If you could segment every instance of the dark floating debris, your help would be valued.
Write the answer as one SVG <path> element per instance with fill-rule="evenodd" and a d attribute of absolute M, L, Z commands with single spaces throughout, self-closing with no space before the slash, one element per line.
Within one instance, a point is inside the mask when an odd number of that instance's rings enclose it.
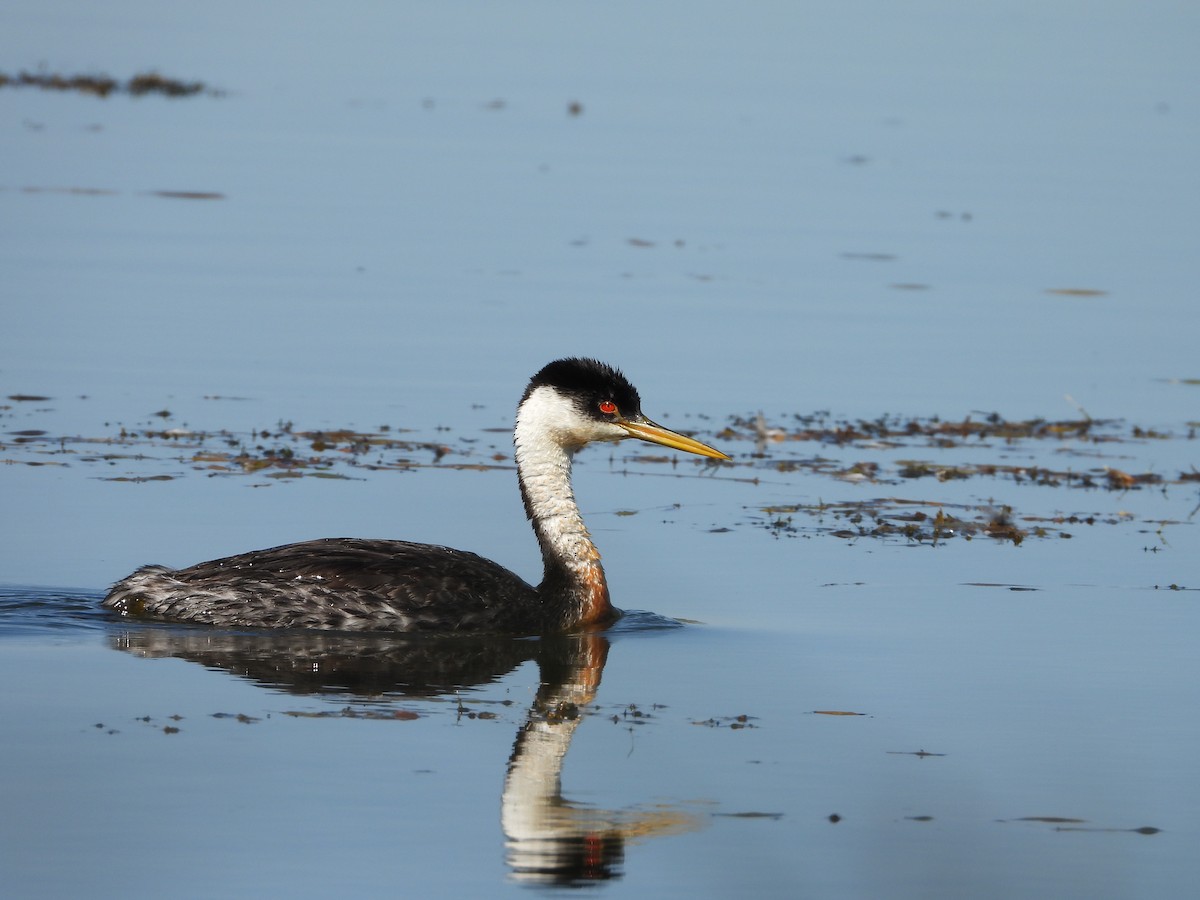
<path fill-rule="evenodd" d="M 1004 583 L 982 582 L 965 582 L 965 586 L 1001 588 L 1016 592 L 1034 592 L 1042 590 L 1041 588 L 1030 586 L 1019 585 Z"/>
<path fill-rule="evenodd" d="M 761 414 L 733 418 L 715 437 L 722 442 L 752 441 L 754 449 L 739 464 L 761 471 L 764 482 L 774 473 L 807 472 L 855 485 L 907 485 L 930 481 L 945 484 L 981 479 L 1004 480 L 1027 487 L 1120 492 L 1165 488 L 1174 484 L 1200 481 L 1200 471 L 1184 471 L 1174 478 L 1168 473 L 1130 471 L 1098 463 L 1106 456 L 1129 458 L 1120 445 L 1195 438 L 1192 425 L 1182 435 L 1088 416 L 1070 420 L 1008 420 L 996 413 L 954 421 L 888 416 L 872 420 L 835 420 L 826 413 L 793 416 L 776 425 Z M 1046 515 L 1019 514 L 1013 506 L 989 502 L 974 504 L 891 494 L 862 499 L 781 503 L 756 508 L 750 522 L 778 538 L 795 538 L 820 533 L 845 539 L 894 538 L 937 547 L 955 536 L 968 540 L 980 536 L 1019 545 L 1028 538 L 1073 538 L 1069 525 L 1119 524 L 1132 518 L 1126 511 L 1109 514 L 1061 513 Z M 1015 449 L 1045 441 L 1057 462 L 1052 466 L 1037 462 L 1011 463 Z M 806 443 L 837 447 L 839 452 L 815 452 L 799 446 Z M 949 450 L 984 461 L 943 461 Z M 846 460 L 846 448 L 879 458 Z M 921 458 L 912 451 L 923 447 L 938 459 Z M 798 513 L 817 521 L 815 526 L 798 523 Z"/>
<path fill-rule="evenodd" d="M 1049 421 L 1045 419 L 1009 420 L 994 412 L 977 419 L 969 417 L 960 421 L 944 421 L 938 418 L 884 416 L 871 420 L 831 420 L 828 414 L 792 415 L 792 423 L 771 427 L 761 412 L 753 416 L 734 417 L 730 425 L 717 437 L 752 437 L 761 444 L 795 441 L 812 441 L 841 445 L 863 442 L 886 442 L 891 446 L 903 446 L 921 438 L 939 449 L 958 446 L 968 441 L 1001 440 L 1091 438 L 1097 442 L 1122 440 L 1121 434 L 1112 432 L 1120 423 L 1116 420 L 1085 418 L 1074 420 Z M 1133 436 L 1138 437 L 1141 430 L 1134 425 Z M 1152 436 L 1153 432 L 1144 432 L 1144 436 Z"/>
<path fill-rule="evenodd" d="M 854 717 L 867 716 L 868 714 L 859 712 L 838 710 L 813 710 L 812 714 L 816 715 L 835 716 L 845 716 Z"/>
<path fill-rule="evenodd" d="M 169 475 L 151 475 L 147 476 L 122 476 L 108 477 L 100 479 L 104 481 L 119 482 L 142 483 L 174 480 L 175 476 Z"/>
<path fill-rule="evenodd" d="M 1006 507 L 996 510 L 988 506 L 976 507 L 973 519 L 949 511 L 953 504 L 890 497 L 837 503 L 799 504 L 761 508 L 767 519 L 756 522 L 777 537 L 795 537 L 800 531 L 793 518 L 794 514 L 804 512 L 818 519 L 829 518 L 840 524 L 836 527 L 819 529 L 847 541 L 862 538 L 898 538 L 914 543 L 936 546 L 954 537 L 968 539 L 981 535 L 1019 545 L 1027 536 L 1048 537 L 1053 526 L 1040 525 L 1026 530 L 1014 525 L 1012 508 Z M 1059 523 L 1075 517 L 1054 517 Z M 1058 531 L 1059 537 L 1070 538 L 1070 533 Z M 920 505 L 929 508 L 929 512 L 921 510 Z M 1024 517 L 1031 522 L 1038 517 Z"/>
<path fill-rule="evenodd" d="M 716 466 L 632 450 L 619 450 L 610 463 L 623 475 L 665 478 L 715 478 L 751 485 L 795 485 L 796 501 L 774 489 L 768 505 L 748 505 L 732 511 L 733 520 L 705 522 L 706 531 L 715 535 L 742 528 L 760 529 L 776 539 L 835 537 L 850 542 L 868 539 L 903 542 L 909 546 L 939 548 L 955 539 L 985 539 L 1017 546 L 1034 539 L 1069 539 L 1094 526 L 1135 524 L 1162 545 L 1142 548 L 1156 553 L 1168 546 L 1163 530 L 1188 522 L 1179 516 L 1136 514 L 1123 508 L 1125 492 L 1166 496 L 1175 484 L 1193 491 L 1200 474 L 1195 466 L 1140 472 L 1130 453 L 1133 447 L 1195 438 L 1193 425 L 1165 430 L 1088 417 L 1061 421 L 1038 419 L 1011 421 L 994 413 L 950 422 L 935 418 L 884 416 L 871 420 L 838 420 L 823 412 L 768 420 L 763 414 L 730 417 L 726 426 L 694 429 L 727 445 L 745 447 L 736 460 Z M 306 432 L 285 421 L 250 431 L 192 429 L 169 409 L 149 410 L 137 425 L 108 425 L 103 435 L 74 435 L 35 427 L 43 408 L 15 404 L 53 399 L 32 394 L 12 394 L 0 410 L 0 465 L 103 467 L 87 476 L 111 482 L 138 484 L 183 478 L 252 476 L 255 489 L 302 478 L 366 479 L 378 472 L 415 472 L 425 467 L 480 472 L 513 470 L 508 428 L 482 427 L 467 435 L 442 427 L 426 429 L 433 440 L 413 439 L 410 426 L 381 424 L 369 432 L 348 427 Z M 1046 501 L 1045 489 L 1114 497 L 1116 502 L 1092 510 L 1062 511 L 1062 499 L 1036 512 L 1015 507 Z M 648 511 L 621 507 L 610 514 L 628 518 Z M 840 496 L 825 500 L 826 487 L 811 482 L 825 478 Z M 1014 591 L 1037 589 L 1019 584 L 995 585 Z M 996 481 L 1022 488 L 997 488 Z"/>
<path fill-rule="evenodd" d="M 261 721 L 261 717 L 256 717 L 241 713 L 234 714 L 226 713 L 214 713 L 211 718 L 220 719 L 232 719 L 241 724 L 253 724 Z"/>
<path fill-rule="evenodd" d="M 7 87 L 19 88 L 28 87 L 66 92 L 71 91 L 102 98 L 118 93 L 138 97 L 154 94 L 175 98 L 205 94 L 211 96 L 222 96 L 224 92 L 209 88 L 202 82 L 181 80 L 167 77 L 152 71 L 138 74 L 123 82 L 104 75 L 64 75 L 56 73 L 20 71 L 15 76 L 0 72 L 0 88 Z"/>
<path fill-rule="evenodd" d="M 858 252 L 848 251 L 840 254 L 842 258 L 852 260 L 859 260 L 875 262 L 888 262 L 896 260 L 898 257 L 894 254 L 882 252 Z"/>
<path fill-rule="evenodd" d="M 157 93 L 172 97 L 190 96 L 204 92 L 213 93 L 207 89 L 201 81 L 187 82 L 166 77 L 153 72 L 136 75 L 127 82 L 125 86 L 126 91 L 134 96 L 141 96 L 146 94 Z"/>
<path fill-rule="evenodd" d="M 1085 288 L 1052 288 L 1046 290 L 1046 293 L 1059 296 L 1076 297 L 1081 297 L 1081 298 L 1106 296 L 1108 292 L 1104 290 Z"/>
<path fill-rule="evenodd" d="M 1012 820 L 1020 822 L 1037 822 L 1051 824 L 1085 824 L 1087 820 L 1069 817 L 1051 816 L 1027 816 L 1023 817 L 1018 817 Z"/>
<path fill-rule="evenodd" d="M 1087 820 L 1069 817 L 1049 816 L 1028 816 L 1007 820 L 1002 819 L 998 822 L 1030 822 L 1054 825 L 1054 830 L 1062 832 L 1124 833 L 1132 833 L 1144 835 L 1152 835 L 1160 833 L 1162 829 L 1152 826 L 1144 826 L 1132 828 L 1091 826 Z"/>
<path fill-rule="evenodd" d="M 409 710 L 401 709 L 356 709 L 352 707 L 346 707 L 340 710 L 306 711 L 285 711 L 284 715 L 295 718 L 311 718 L 315 719 L 338 718 L 396 721 L 409 721 L 421 718 L 420 714 Z"/>
<path fill-rule="evenodd" d="M 692 724 L 712 728 L 726 727 L 732 730 L 737 730 L 758 727 L 750 721 L 757 717 L 741 714 L 736 716 L 714 717 L 704 720 L 693 721 Z"/>
<path fill-rule="evenodd" d="M 219 192 L 207 191 L 165 190 L 155 190 L 147 192 L 152 196 L 170 199 L 211 200 L 225 199 L 225 195 Z"/>
<path fill-rule="evenodd" d="M 49 187 L 27 186 L 20 189 L 23 193 L 32 194 L 64 194 L 77 196 L 96 197 L 116 196 L 122 192 L 99 188 L 71 187 Z M 207 200 L 224 200 L 227 196 L 221 192 L 209 191 L 181 190 L 154 190 L 141 193 L 145 196 L 157 197 L 170 199 Z"/>

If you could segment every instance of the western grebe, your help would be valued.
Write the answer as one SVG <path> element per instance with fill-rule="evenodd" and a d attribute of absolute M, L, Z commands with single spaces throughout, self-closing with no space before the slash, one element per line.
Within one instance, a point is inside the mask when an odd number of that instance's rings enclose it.
<path fill-rule="evenodd" d="M 102 604 L 123 614 L 232 627 L 298 628 L 373 631 L 486 631 L 537 634 L 607 623 L 621 615 L 612 605 L 599 554 L 585 526 L 571 484 L 571 456 L 588 443 L 635 438 L 719 460 L 730 459 L 725 453 L 652 422 L 642 414 L 637 389 L 617 370 L 596 360 L 572 358 L 549 363 L 531 379 L 518 406 L 513 438 L 519 485 L 525 508 L 542 551 L 545 574 L 536 588 L 501 566 L 475 554 L 439 546 L 391 540 L 337 538 L 307 541 L 196 564 L 182 569 L 149 564 L 114 585 Z"/>

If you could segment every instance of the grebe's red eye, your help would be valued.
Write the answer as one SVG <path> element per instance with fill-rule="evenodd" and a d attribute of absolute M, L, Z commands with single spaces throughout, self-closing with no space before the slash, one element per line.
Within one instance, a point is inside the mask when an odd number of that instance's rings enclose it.
<path fill-rule="evenodd" d="M 615 414 L 617 411 L 617 407 L 615 403 L 610 400 L 604 400 L 599 403 L 600 411 L 605 414 Z"/>

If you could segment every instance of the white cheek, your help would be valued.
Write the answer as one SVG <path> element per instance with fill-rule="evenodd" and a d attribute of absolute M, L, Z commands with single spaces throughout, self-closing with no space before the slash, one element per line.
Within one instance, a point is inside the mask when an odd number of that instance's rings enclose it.
<path fill-rule="evenodd" d="M 572 402 L 546 386 L 535 389 L 522 405 L 518 414 L 518 430 L 520 434 L 551 441 L 572 451 L 577 450 L 588 442 L 599 441 L 616 441 L 628 436 L 623 430 L 609 423 L 583 417 Z"/>

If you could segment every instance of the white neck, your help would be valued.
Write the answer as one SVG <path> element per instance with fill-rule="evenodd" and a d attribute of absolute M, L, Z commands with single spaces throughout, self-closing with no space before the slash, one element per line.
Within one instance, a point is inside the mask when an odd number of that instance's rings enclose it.
<path fill-rule="evenodd" d="M 571 482 L 572 453 L 592 437 L 578 431 L 578 415 L 568 400 L 552 389 L 540 387 L 532 392 L 519 409 L 514 436 L 515 454 L 524 500 L 548 566 L 555 563 L 583 580 L 592 576 L 591 571 L 598 567 L 600 555 L 590 537 L 575 499 Z"/>

